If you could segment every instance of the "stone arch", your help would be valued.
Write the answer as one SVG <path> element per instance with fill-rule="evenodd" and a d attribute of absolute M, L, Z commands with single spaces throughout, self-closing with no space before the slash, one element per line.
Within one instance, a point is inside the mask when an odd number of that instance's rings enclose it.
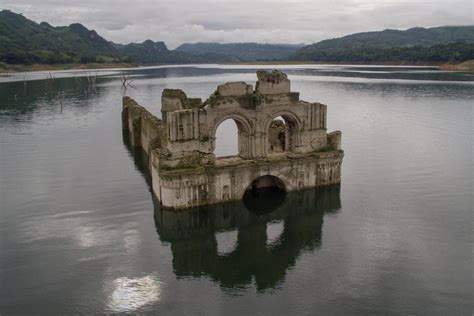
<path fill-rule="evenodd" d="M 238 149 L 239 155 L 243 158 L 249 158 L 251 155 L 251 144 L 250 137 L 252 134 L 252 127 L 248 119 L 244 116 L 240 114 L 234 113 L 218 118 L 214 124 L 213 122 L 212 128 L 210 132 L 211 144 L 211 151 L 213 154 L 215 150 L 216 140 L 216 135 L 217 129 L 221 123 L 227 120 L 232 119 L 237 126 L 238 132 Z"/>
<path fill-rule="evenodd" d="M 270 125 L 273 120 L 278 117 L 282 117 L 287 127 L 285 134 L 285 151 L 294 152 L 296 147 L 300 146 L 301 134 L 303 128 L 303 124 L 300 118 L 294 113 L 287 110 L 283 110 L 272 113 L 270 117 L 267 121 L 264 126 L 264 134 L 266 135 L 265 144 L 265 148 L 267 155 L 270 151 L 270 146 L 269 131 Z"/>
<path fill-rule="evenodd" d="M 263 174 L 265 175 L 261 175 L 254 177 L 244 191 L 244 193 L 250 190 L 251 191 L 268 188 L 269 189 L 275 189 L 280 191 L 287 192 L 287 188 L 288 186 L 286 182 L 285 184 L 285 180 L 280 177 L 272 175 L 273 174 Z"/>
<path fill-rule="evenodd" d="M 271 212 L 277 209 L 284 203 L 289 187 L 287 181 L 281 177 L 273 175 L 269 173 L 253 177 L 247 186 L 243 186 L 240 195 L 245 207 L 252 212 L 262 214 Z"/>

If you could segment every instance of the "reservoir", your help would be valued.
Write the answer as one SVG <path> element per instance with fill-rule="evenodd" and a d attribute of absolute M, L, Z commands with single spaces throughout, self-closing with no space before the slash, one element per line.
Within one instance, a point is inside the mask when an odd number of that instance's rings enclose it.
<path fill-rule="evenodd" d="M 434 67 L 359 66 L 341 65 L 178 65 L 121 69 L 20 73 L 0 78 L 0 314 L 54 314 L 143 313 L 212 315 L 221 314 L 296 314 L 471 315 L 473 307 L 472 255 L 473 128 L 474 75 L 470 73 L 441 71 Z M 157 116 L 161 116 L 161 94 L 164 88 L 182 89 L 191 97 L 207 98 L 221 82 L 242 81 L 255 85 L 256 69 L 283 70 L 303 100 L 327 104 L 327 130 L 341 130 L 344 160 L 340 185 L 283 194 L 272 192 L 257 199 L 244 200 L 181 212 L 162 211 L 153 195 L 145 156 L 131 147 L 121 125 L 122 95 L 130 96 Z M 224 121 L 217 130 L 216 155 L 234 155 L 237 148 L 237 128 L 233 121 Z M 131 84 L 123 88 L 123 77 Z"/>

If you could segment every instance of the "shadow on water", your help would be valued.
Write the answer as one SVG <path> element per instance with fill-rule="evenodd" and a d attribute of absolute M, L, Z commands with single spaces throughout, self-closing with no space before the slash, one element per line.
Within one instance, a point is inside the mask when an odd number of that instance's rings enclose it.
<path fill-rule="evenodd" d="M 260 214 L 249 211 L 242 201 L 233 202 L 179 212 L 161 210 L 155 198 L 155 220 L 160 240 L 171 244 L 174 271 L 177 277 L 196 277 L 207 276 L 224 287 L 233 288 L 244 287 L 255 282 L 258 291 L 270 288 L 277 288 L 284 279 L 287 270 L 293 266 L 300 255 L 305 251 L 311 251 L 320 247 L 322 240 L 323 217 L 325 213 L 336 212 L 341 208 L 339 185 L 318 189 L 301 191 L 287 194 L 282 204 L 270 213 Z M 220 243 L 230 246 L 230 250 L 225 252 L 220 251 Z M 221 234 L 228 238 L 219 239 Z M 235 234 L 226 236 L 230 232 Z"/>
<path fill-rule="evenodd" d="M 129 154 L 133 159 L 136 168 L 144 178 L 149 188 L 150 192 L 152 192 L 152 180 L 148 165 L 149 165 L 149 161 L 147 156 L 145 152 L 139 147 L 132 147 L 130 140 L 128 131 L 123 131 L 122 136 L 123 142 Z"/>
<path fill-rule="evenodd" d="M 254 194 L 249 190 L 246 191 L 242 200 L 246 208 L 251 212 L 258 214 L 263 214 L 270 213 L 277 209 L 285 201 L 286 197 L 286 192 L 282 190 L 271 188 L 263 189 L 259 189 L 257 194 Z"/>
<path fill-rule="evenodd" d="M 339 212 L 341 206 L 339 185 L 333 186 L 287 193 L 267 191 L 257 195 L 248 194 L 243 200 L 179 211 L 164 210 L 160 206 L 159 202 L 153 194 L 155 224 L 160 240 L 169 243 L 172 251 L 174 273 L 179 278 L 195 278 L 208 277 L 225 288 L 243 288 L 255 283 L 258 292 L 278 287 L 283 282 L 287 270 L 295 265 L 297 259 L 304 251 L 312 251 L 320 247 L 322 239 L 323 214 Z M 123 138 L 125 146 L 133 158 L 137 169 L 144 177 L 151 191 L 151 178 L 148 171 L 148 161 L 146 155 L 140 150 L 130 147 L 128 136 L 125 132 Z"/>

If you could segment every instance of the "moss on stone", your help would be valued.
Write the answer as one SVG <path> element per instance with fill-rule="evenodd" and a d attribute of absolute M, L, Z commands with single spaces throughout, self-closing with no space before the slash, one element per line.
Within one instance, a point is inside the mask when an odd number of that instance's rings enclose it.
<path fill-rule="evenodd" d="M 201 166 L 194 164 L 181 164 L 181 163 L 175 166 L 160 166 L 160 170 L 167 171 L 178 171 L 193 169 L 197 169 Z"/>
<path fill-rule="evenodd" d="M 205 143 L 209 141 L 211 139 L 207 136 L 204 136 L 200 138 L 200 143 Z"/>
<path fill-rule="evenodd" d="M 184 104 L 185 108 L 193 109 L 197 109 L 202 107 L 202 100 L 199 98 L 188 98 Z"/>
<path fill-rule="evenodd" d="M 332 146 L 330 146 L 329 144 L 317 150 L 317 152 L 326 152 L 331 151 L 333 150 Z"/>
<path fill-rule="evenodd" d="M 162 93 L 162 97 L 173 99 L 179 99 L 184 109 L 198 109 L 203 107 L 202 99 L 198 98 L 188 98 L 184 91 L 183 91 L 179 89 L 164 89 Z"/>
<path fill-rule="evenodd" d="M 173 98 L 177 98 L 181 100 L 183 100 L 187 99 L 187 96 L 184 91 L 183 91 L 179 89 L 164 89 L 162 93 L 162 97 Z"/>

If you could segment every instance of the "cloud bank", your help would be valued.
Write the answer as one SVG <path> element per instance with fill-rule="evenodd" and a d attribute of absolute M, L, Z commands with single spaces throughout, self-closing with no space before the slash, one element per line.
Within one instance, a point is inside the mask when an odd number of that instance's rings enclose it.
<path fill-rule="evenodd" d="M 107 39 L 120 43 L 141 42 L 148 39 L 165 41 L 169 47 L 173 48 L 185 42 L 219 42 L 300 43 L 310 44 L 324 39 L 342 36 L 357 32 L 380 30 L 388 28 L 405 29 L 416 26 L 428 27 L 433 26 L 474 24 L 474 3 L 470 0 L 409 1 L 403 0 L 343 0 L 339 1 L 321 0 L 306 1 L 302 0 L 198 0 L 136 0 L 132 1 L 118 0 L 83 0 L 79 1 L 49 0 L 36 1 L 30 0 L 0 0 L 0 8 L 12 10 L 38 22 L 46 21 L 53 25 L 67 25 L 78 22 L 96 31 Z"/>

